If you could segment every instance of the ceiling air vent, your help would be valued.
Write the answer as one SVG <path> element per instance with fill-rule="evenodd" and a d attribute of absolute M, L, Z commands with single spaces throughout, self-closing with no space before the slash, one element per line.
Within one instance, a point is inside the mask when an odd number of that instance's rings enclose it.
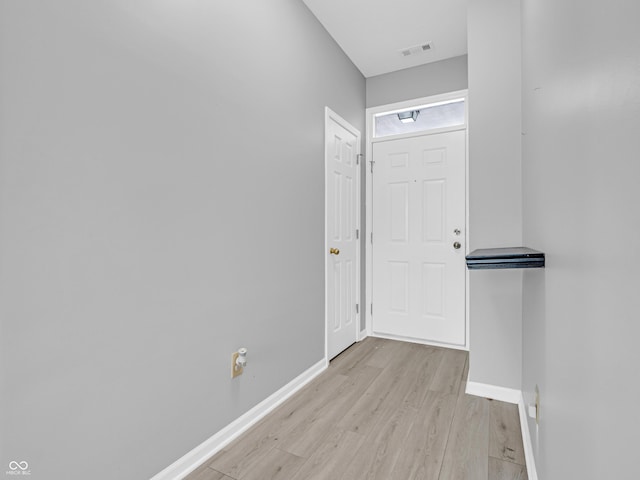
<path fill-rule="evenodd" d="M 422 53 L 432 50 L 432 42 L 428 42 L 423 44 L 422 44 L 401 49 L 399 52 L 401 55 L 405 57 Z"/>

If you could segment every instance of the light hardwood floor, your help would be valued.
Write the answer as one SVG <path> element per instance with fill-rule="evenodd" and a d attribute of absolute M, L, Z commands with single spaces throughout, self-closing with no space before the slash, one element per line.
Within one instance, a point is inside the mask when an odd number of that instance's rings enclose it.
<path fill-rule="evenodd" d="M 527 479 L 517 406 L 464 394 L 464 388 L 468 370 L 468 356 L 466 352 L 368 337 L 336 357 L 325 372 L 190 475 L 187 480 L 521 480 Z"/>

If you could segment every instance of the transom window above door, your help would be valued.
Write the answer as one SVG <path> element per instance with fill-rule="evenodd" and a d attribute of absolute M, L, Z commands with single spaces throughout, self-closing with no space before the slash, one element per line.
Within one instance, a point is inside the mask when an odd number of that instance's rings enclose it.
<path fill-rule="evenodd" d="M 465 98 L 460 98 L 432 104 L 413 107 L 397 111 L 380 113 L 374 116 L 374 138 L 420 132 L 438 129 L 465 125 Z"/>

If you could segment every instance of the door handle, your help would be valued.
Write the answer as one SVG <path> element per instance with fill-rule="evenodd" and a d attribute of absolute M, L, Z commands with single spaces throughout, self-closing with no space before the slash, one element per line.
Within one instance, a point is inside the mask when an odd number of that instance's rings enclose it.
<path fill-rule="evenodd" d="M 454 250 L 455 249 L 460 249 L 461 247 L 461 246 L 460 242 L 457 242 L 457 241 L 453 243 Z"/>
<path fill-rule="evenodd" d="M 335 248 L 330 248 L 329 253 L 332 254 L 339 255 L 340 252 L 339 249 Z"/>

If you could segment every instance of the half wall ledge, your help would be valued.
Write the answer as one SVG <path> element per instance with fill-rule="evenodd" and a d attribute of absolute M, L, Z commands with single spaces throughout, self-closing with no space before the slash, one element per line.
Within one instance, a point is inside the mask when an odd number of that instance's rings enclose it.
<path fill-rule="evenodd" d="M 466 256 L 466 262 L 468 270 L 495 269 L 534 268 L 545 268 L 545 253 L 525 247 L 507 247 L 504 248 L 476 249 Z"/>

